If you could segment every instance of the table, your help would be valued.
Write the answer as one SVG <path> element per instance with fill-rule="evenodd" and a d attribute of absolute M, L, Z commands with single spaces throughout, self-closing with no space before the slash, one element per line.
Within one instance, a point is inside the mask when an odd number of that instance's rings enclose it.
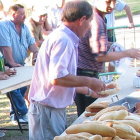
<path fill-rule="evenodd" d="M 0 80 L 0 94 L 4 94 L 6 93 L 14 90 L 25 86 L 30 85 L 32 77 L 33 69 L 34 71 L 34 66 L 25 66 L 21 67 L 17 67 L 17 69 L 16 67 L 17 73 L 16 75 L 9 76 L 11 77 L 7 80 Z M 18 125 L 19 127 L 19 129 L 10 129 L 0 128 L 0 130 L 20 130 L 21 132 L 22 134 L 23 132 L 23 130 L 29 130 L 27 129 L 22 129 L 22 128 L 17 118 Z M 15 107 L 14 103 L 12 99 L 11 94 L 9 94 L 10 96 L 10 100 L 13 106 L 13 108 L 15 112 L 16 117 L 18 118 L 18 114 Z"/>
<path fill-rule="evenodd" d="M 140 95 L 136 94 L 135 94 L 134 90 L 135 92 L 138 88 L 133 87 L 133 77 L 137 71 L 139 68 L 140 70 L 140 67 L 130 67 L 132 68 L 128 68 L 126 72 L 122 75 L 119 78 L 117 82 L 119 86 L 121 89 L 117 94 L 119 98 L 119 99 L 123 99 L 125 97 L 129 95 L 130 96 L 140 97 Z M 85 117 L 84 113 L 80 115 L 71 125 L 76 124 L 80 124 L 84 122 L 86 120 L 90 120 L 91 117 Z M 105 98 L 100 98 L 95 101 L 96 103 L 104 101 L 112 102 L 111 97 L 113 96 L 109 96 Z M 66 133 L 64 132 L 60 135 L 65 135 Z"/>
<path fill-rule="evenodd" d="M 17 74 L 15 75 L 9 76 L 11 77 L 7 80 L 0 80 L 0 94 L 3 94 L 11 91 L 25 86 L 30 85 L 31 80 L 34 67 L 35 66 L 25 66 L 21 67 L 17 67 L 16 70 L 17 70 Z"/>

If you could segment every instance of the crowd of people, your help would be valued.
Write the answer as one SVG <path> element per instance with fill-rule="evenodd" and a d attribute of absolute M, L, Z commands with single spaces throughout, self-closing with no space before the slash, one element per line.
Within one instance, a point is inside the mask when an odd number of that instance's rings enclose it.
<path fill-rule="evenodd" d="M 60 135 L 66 128 L 66 107 L 70 105 L 75 101 L 77 107 L 78 117 L 82 114 L 87 106 L 95 101 L 97 98 L 106 97 L 107 95 L 102 96 L 97 93 L 104 90 L 107 88 L 105 81 L 99 80 L 99 73 L 103 71 L 105 62 L 108 62 L 120 59 L 125 57 L 140 58 L 140 52 L 136 48 L 118 52 L 112 52 L 108 51 L 113 42 L 114 41 L 109 42 L 108 37 L 106 23 L 110 20 L 106 19 L 106 14 L 111 14 L 115 8 L 117 2 L 123 2 L 120 0 L 95 0 L 93 5 L 89 4 L 86 0 L 70 0 L 67 2 L 64 0 L 57 0 L 54 6 L 46 8 L 45 6 L 41 7 L 37 5 L 33 5 L 31 9 L 31 14 L 26 15 L 27 10 L 25 5 L 22 3 L 14 2 L 6 13 L 1 2 L 0 4 L 4 17 L 0 12 L 0 52 L 4 57 L 6 69 L 5 71 L 0 72 L 0 80 L 5 80 L 11 77 L 10 75 L 16 74 L 16 67 L 22 67 L 26 65 L 35 65 L 35 67 L 32 78 L 31 85 L 27 87 L 23 87 L 10 92 L 11 95 L 18 113 L 18 118 L 15 117 L 15 113 L 11 105 L 10 116 L 12 122 L 14 122 L 18 119 L 21 124 L 25 124 L 29 123 L 29 140 L 53 140 L 54 137 Z M 25 102 L 25 96 L 30 106 L 28 107 Z M 127 5 L 125 3 L 121 9 L 125 9 Z M 131 16 L 131 27 L 133 27 L 133 21 Z M 9 93 L 7 93 L 7 97 L 9 98 Z"/>

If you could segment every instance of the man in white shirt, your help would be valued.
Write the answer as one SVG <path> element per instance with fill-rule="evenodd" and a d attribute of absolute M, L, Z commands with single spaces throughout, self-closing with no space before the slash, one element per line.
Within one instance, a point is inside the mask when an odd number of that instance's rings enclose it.
<path fill-rule="evenodd" d="M 66 110 L 65 112 L 66 107 L 74 103 L 73 102 L 75 97 L 76 91 L 83 94 L 98 98 L 100 97 L 98 93 L 96 93 L 106 89 L 105 83 L 100 80 L 84 76 L 76 76 L 78 57 L 78 48 L 79 38 L 84 36 L 90 28 L 90 23 L 93 18 L 93 10 L 90 4 L 84 0 L 82 1 L 73 1 L 66 3 L 63 9 L 62 16 L 62 20 L 63 24 L 62 24 L 50 34 L 47 37 L 40 48 L 36 63 L 30 88 L 29 97 L 30 102 L 29 113 L 29 140 L 53 140 L 54 137 L 60 135 L 65 130 L 66 122 Z M 89 88 L 95 91 L 88 90 Z M 86 92 L 84 93 L 83 92 L 86 88 Z"/>
<path fill-rule="evenodd" d="M 133 18 L 130 7 L 123 1 L 121 0 L 116 0 L 116 5 L 114 10 L 122 12 L 120 11 L 125 10 L 126 13 L 129 21 L 128 27 L 134 27 Z M 115 23 L 115 20 L 114 11 L 110 14 L 106 14 L 106 16 L 105 16 L 107 20 L 107 28 L 111 28 L 114 27 Z M 108 41 L 113 42 L 115 42 L 116 41 L 114 32 L 112 31 L 114 30 L 108 30 Z"/>

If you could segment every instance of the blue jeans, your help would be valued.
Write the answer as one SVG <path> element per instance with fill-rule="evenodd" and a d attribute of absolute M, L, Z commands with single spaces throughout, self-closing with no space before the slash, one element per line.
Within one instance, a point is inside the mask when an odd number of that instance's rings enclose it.
<path fill-rule="evenodd" d="M 10 92 L 14 103 L 17 111 L 19 115 L 25 115 L 28 111 L 27 107 L 25 103 L 24 96 L 27 89 L 27 85 L 26 87 L 23 87 L 19 89 L 14 90 Z M 15 113 L 14 112 L 14 111 L 12 106 L 11 104 L 10 115 Z M 7 92 L 7 96 L 9 99 L 9 95 Z"/>

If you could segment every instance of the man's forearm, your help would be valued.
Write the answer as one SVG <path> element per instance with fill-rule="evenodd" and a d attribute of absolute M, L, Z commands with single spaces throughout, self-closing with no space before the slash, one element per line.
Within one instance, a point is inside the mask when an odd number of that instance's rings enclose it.
<path fill-rule="evenodd" d="M 2 47 L 4 54 L 5 59 L 7 60 L 10 65 L 16 62 L 14 61 L 11 47 Z"/>
<path fill-rule="evenodd" d="M 51 81 L 52 85 L 57 85 L 65 87 L 87 87 L 91 89 L 96 92 L 101 92 L 99 91 L 105 90 L 105 86 L 104 82 L 96 78 L 93 78 L 85 76 L 77 76 L 70 74 L 67 75 L 67 76 L 56 79 L 55 79 Z"/>
<path fill-rule="evenodd" d="M 108 62 L 120 59 L 124 57 L 128 57 L 128 55 L 126 51 L 121 51 L 123 52 L 109 52 L 105 55 L 96 57 L 96 61 L 101 62 Z"/>
<path fill-rule="evenodd" d="M 55 85 L 57 85 L 67 87 L 79 87 L 88 86 L 89 84 L 89 80 L 90 82 L 89 77 L 81 76 L 77 76 L 70 74 L 64 77 L 52 80 L 52 84 Z"/>
<path fill-rule="evenodd" d="M 128 17 L 129 21 L 129 23 L 133 23 L 133 18 L 131 10 L 129 6 L 127 4 L 124 9 Z"/>

